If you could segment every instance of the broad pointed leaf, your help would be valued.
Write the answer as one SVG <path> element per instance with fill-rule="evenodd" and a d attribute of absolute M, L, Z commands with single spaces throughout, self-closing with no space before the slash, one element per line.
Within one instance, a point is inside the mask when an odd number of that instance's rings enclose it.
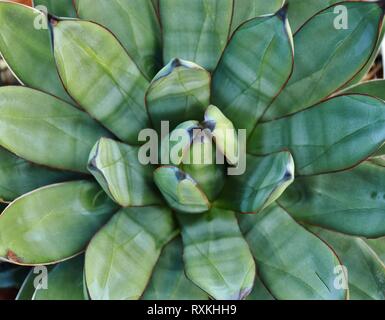
<path fill-rule="evenodd" d="M 83 254 L 67 261 L 59 263 L 48 272 L 48 288 L 44 288 L 36 290 L 33 296 L 33 300 L 84 300 L 83 289 L 83 278 L 84 258 Z"/>
<path fill-rule="evenodd" d="M 347 2 L 343 4 L 347 10 L 348 22 L 348 28 L 341 28 L 339 17 L 335 12 L 335 5 L 319 13 L 306 23 L 294 36 L 295 57 L 293 73 L 287 85 L 269 108 L 263 118 L 268 120 L 290 114 L 315 104 L 331 94 L 351 80 L 367 63 L 375 49 L 383 16 L 383 10 L 378 2 Z"/>
<path fill-rule="evenodd" d="M 191 282 L 186 276 L 184 270 L 184 265 L 182 257 L 183 253 L 183 245 L 181 239 L 177 238 L 168 244 L 164 249 L 155 268 L 150 282 L 144 294 L 143 299 L 146 300 L 208 300 L 208 295 Z"/>
<path fill-rule="evenodd" d="M 249 136 L 259 119 L 287 81 L 292 71 L 293 65 L 293 52 L 291 31 L 286 18 L 286 6 L 275 15 L 255 18 L 242 25 L 233 35 L 214 73 L 212 89 L 213 101 L 233 123 L 237 129 L 246 129 Z"/>
<path fill-rule="evenodd" d="M 65 86 L 73 98 L 89 113 L 122 140 L 132 144 L 138 144 L 138 134 L 141 129 L 149 127 L 147 115 L 144 104 L 144 97 L 148 82 L 114 36 L 106 29 L 97 24 L 87 21 L 66 20 L 62 21 L 52 21 L 54 41 L 54 49 L 58 70 Z"/>
<path fill-rule="evenodd" d="M 69 258 L 83 250 L 92 236 L 109 218 L 117 208 L 96 184 L 88 181 L 79 181 L 58 184 L 38 189 L 19 198 L 9 205 L 0 217 L 0 256 L 16 264 L 29 265 L 52 263 Z"/>
<path fill-rule="evenodd" d="M 154 180 L 160 191 L 171 208 L 184 213 L 201 213 L 209 210 L 210 206 L 209 200 L 195 180 L 190 176 L 176 167 L 168 166 L 157 168 L 154 173 Z"/>
<path fill-rule="evenodd" d="M 90 150 L 99 138 L 111 135 L 86 114 L 72 106 L 52 96 L 24 87 L 1 87 L 0 92 L 0 145 L 21 157 L 33 162 L 51 167 L 81 172 L 87 172 L 86 166 Z"/>
<path fill-rule="evenodd" d="M 283 152 L 263 157 L 247 155 L 246 162 L 246 170 L 244 174 L 240 175 L 228 176 L 223 189 L 218 199 L 216 200 L 215 205 L 238 212 L 249 213 L 255 213 L 262 210 L 279 198 L 284 191 L 294 181 L 294 164 L 293 159 L 289 152 Z"/>
<path fill-rule="evenodd" d="M 318 228 L 311 228 L 311 231 L 315 232 L 318 236 L 332 246 L 336 253 L 340 258 L 344 267 L 346 268 L 349 288 L 349 298 L 352 300 L 385 300 L 385 265 L 363 240 L 358 238 L 352 237 L 329 231 Z"/>
<path fill-rule="evenodd" d="M 91 152 L 89 162 L 88 168 L 112 200 L 124 207 L 131 206 L 138 206 L 160 204 L 161 201 L 157 190 L 153 181 L 153 167 L 148 165 L 144 165 L 139 162 L 138 155 L 139 148 L 123 144 L 110 139 L 102 138 L 95 146 Z"/>
<path fill-rule="evenodd" d="M 76 174 L 62 171 L 51 170 L 51 169 L 41 166 L 36 165 L 16 156 L 2 148 L 0 148 L 0 201 L 11 201 L 24 194 L 38 188 L 49 184 L 71 180 L 76 178 Z"/>
<path fill-rule="evenodd" d="M 232 21 L 232 32 L 240 25 L 246 21 L 259 16 L 276 13 L 282 6 L 285 0 L 271 0 L 267 1 L 255 0 L 234 0 L 234 11 Z"/>
<path fill-rule="evenodd" d="M 78 14 L 81 19 L 90 20 L 101 24 L 106 27 L 114 33 L 126 49 L 128 53 L 142 71 L 151 79 L 161 67 L 161 40 L 160 27 L 155 8 L 150 0 L 116 0 L 112 1 L 98 0 L 75 0 Z"/>
<path fill-rule="evenodd" d="M 34 0 L 34 5 L 36 8 L 41 10 L 45 7 L 49 13 L 57 16 L 66 17 L 77 17 L 76 13 L 75 8 L 73 4 L 73 0 Z"/>
<path fill-rule="evenodd" d="M 72 101 L 65 91 L 63 87 L 57 72 L 51 48 L 50 36 L 47 25 L 47 19 L 44 13 L 15 3 L 0 1 L 0 52 L 12 70 L 23 84 L 55 95 L 69 102 Z"/>
<path fill-rule="evenodd" d="M 169 125 L 171 130 L 183 121 L 194 120 L 202 121 L 204 113 L 210 102 L 210 89 L 211 77 L 208 72 L 196 64 L 186 61 L 178 59 L 173 59 L 170 63 L 161 70 L 153 80 L 146 94 L 146 104 L 150 117 L 155 128 L 160 132 L 161 121 L 169 121 Z"/>
<path fill-rule="evenodd" d="M 138 300 L 143 293 L 151 277 L 152 273 L 163 247 L 176 233 L 171 211 L 167 208 L 157 207 L 139 207 L 125 209 L 118 212 L 98 234 L 92 240 L 86 252 L 85 275 L 90 298 L 94 300 L 108 299 L 115 300 Z"/>
<path fill-rule="evenodd" d="M 255 275 L 255 264 L 247 244 L 242 236 L 234 212 L 214 208 L 202 215 L 178 215 L 181 226 L 184 248 L 184 259 L 186 274 L 188 278 L 205 291 L 213 298 L 219 300 L 240 300 L 246 298 L 252 289 Z"/>
<path fill-rule="evenodd" d="M 385 80 L 371 80 L 373 81 L 364 82 L 354 86 L 347 88 L 344 92 L 348 93 L 365 94 L 369 95 L 385 100 Z"/>
<path fill-rule="evenodd" d="M 296 179 L 294 183 L 284 194 L 278 201 L 295 219 L 300 221 L 305 222 L 341 232 L 354 235 L 368 237 L 376 237 L 385 236 L 385 168 L 366 162 L 353 169 L 337 173 L 333 173 L 308 177 L 300 177 Z"/>
<path fill-rule="evenodd" d="M 385 140 L 385 103 L 375 98 L 361 95 L 346 95 L 333 98 L 298 113 L 258 125 L 250 138 L 248 145 L 248 152 L 255 154 L 266 154 L 279 151 L 283 149 L 289 149 L 293 156 L 296 166 L 296 172 L 300 175 L 309 175 L 330 172 L 349 168 L 359 163 L 377 151 Z"/>
<path fill-rule="evenodd" d="M 179 58 L 195 62 L 210 71 L 215 68 L 226 45 L 230 30 L 231 24 L 233 4 L 233 0 L 160 0 L 160 15 L 163 32 L 163 42 L 164 48 L 163 53 L 164 63 L 168 63 L 172 58 Z"/>
<path fill-rule="evenodd" d="M 341 264 L 337 257 L 329 247 L 318 238 L 300 226 L 285 212 L 274 204 L 258 215 L 239 215 L 241 228 L 256 260 L 260 278 L 274 296 L 280 300 L 296 299 L 307 300 L 316 300 L 347 299 L 347 290 L 339 290 L 334 287 L 335 276 L 334 268 Z"/>

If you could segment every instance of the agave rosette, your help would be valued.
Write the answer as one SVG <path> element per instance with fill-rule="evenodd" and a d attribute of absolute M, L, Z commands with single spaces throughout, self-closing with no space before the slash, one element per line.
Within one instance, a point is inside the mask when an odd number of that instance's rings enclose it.
<path fill-rule="evenodd" d="M 376 55 L 382 34 L 385 1 L 326 1 L 288 0 L 288 6 L 281 1 L 241 0 L 83 0 L 59 1 L 40 0 L 34 5 L 47 5 L 49 13 L 6 1 L 0 1 L 0 53 L 23 86 L 0 87 L 0 196 L 5 208 L 0 218 L 0 256 L 3 261 L 22 266 L 48 266 L 49 286 L 46 291 L 33 288 L 34 273 L 29 274 L 19 294 L 21 299 L 385 299 L 384 243 L 380 238 L 385 235 L 385 164 L 384 160 L 385 122 L 384 82 L 380 81 L 356 85 L 369 69 Z M 145 142 L 140 136 L 143 130 L 153 128 L 160 133 L 162 121 L 168 121 L 172 133 L 179 128 L 192 138 L 181 148 L 181 161 L 170 165 L 142 164 L 138 156 Z M 239 175 L 228 175 L 228 170 L 237 164 L 228 150 L 219 128 L 245 130 L 246 171 Z M 204 157 L 211 153 L 222 154 L 227 160 L 222 164 L 189 164 L 182 161 L 191 157 L 198 150 L 203 150 Z M 336 19 L 345 12 L 348 16 L 348 28 L 336 28 Z M 206 138 L 196 139 L 191 133 L 193 128 L 203 128 L 208 131 Z M 160 156 L 169 153 L 161 148 Z"/>

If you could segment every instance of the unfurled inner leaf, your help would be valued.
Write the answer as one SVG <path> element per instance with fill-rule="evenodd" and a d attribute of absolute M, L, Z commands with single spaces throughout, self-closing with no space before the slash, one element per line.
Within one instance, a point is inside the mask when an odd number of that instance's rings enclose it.
<path fill-rule="evenodd" d="M 93 235 L 111 216 L 116 210 L 116 206 L 112 203 L 101 189 L 94 183 L 86 181 L 78 181 L 53 185 L 38 189 L 19 198 L 9 205 L 0 217 L 0 256 L 14 263 L 30 265 L 54 263 L 71 257 L 83 250 Z"/>
<path fill-rule="evenodd" d="M 23 158 L 36 163 L 50 167 L 80 172 L 87 172 L 87 162 L 89 154 L 94 144 L 103 136 L 111 136 L 108 132 L 86 114 L 72 106 L 50 95 L 24 87 L 13 87 L 9 86 L 0 88 L 0 145 Z"/>
<path fill-rule="evenodd" d="M 259 276 L 272 294 L 278 299 L 322 300 L 347 299 L 347 290 L 335 288 L 334 283 L 336 276 L 334 271 L 341 263 L 331 249 L 322 241 L 299 225 L 282 209 L 273 205 L 258 215 L 239 215 L 241 228 L 256 260 Z M 345 274 L 341 274 L 342 280 L 346 280 Z"/>
<path fill-rule="evenodd" d="M 249 136 L 259 119 L 289 78 L 293 67 L 293 52 L 291 31 L 286 18 L 286 8 L 282 8 L 276 15 L 256 18 L 245 23 L 234 33 L 213 75 L 212 96 L 213 103 L 220 108 L 225 115 L 231 120 L 237 129 L 246 129 Z"/>
<path fill-rule="evenodd" d="M 257 126 L 248 143 L 248 152 L 258 155 L 267 154 L 285 149 L 289 149 L 296 165 L 296 172 L 300 175 L 310 175 L 335 171 L 349 168 L 356 165 L 377 151 L 385 140 L 385 103 L 375 98 L 361 95 L 343 95 L 325 101 L 315 106 L 289 116 L 263 123 Z"/>
<path fill-rule="evenodd" d="M 160 27 L 155 8 L 150 0 L 116 0 L 112 1 L 100 0 L 75 0 L 78 14 L 81 19 L 94 21 L 106 27 L 112 31 L 126 49 L 128 53 L 142 71 L 151 79 L 161 67 L 161 38 Z"/>
<path fill-rule="evenodd" d="M 154 168 L 150 165 L 144 165 L 139 162 L 138 155 L 139 148 L 120 143 L 110 139 L 102 138 L 95 146 L 91 152 L 89 160 L 88 168 L 108 195 L 116 202 L 122 206 L 138 206 L 160 204 L 160 200 L 159 195 L 153 182 L 153 172 Z"/>
<path fill-rule="evenodd" d="M 185 213 L 201 213 L 206 211 L 210 208 L 210 204 L 206 196 L 197 184 L 197 182 L 184 172 L 176 167 L 168 166 L 157 168 L 154 173 L 154 180 L 160 191 L 169 205 L 176 210 Z"/>
<path fill-rule="evenodd" d="M 119 211 L 96 235 L 92 240 L 86 252 L 85 275 L 89 293 L 92 300 L 135 300 L 140 298 L 149 282 L 154 268 L 164 245 L 177 233 L 170 209 L 159 207 L 141 207 L 139 208 L 130 208 Z"/>
<path fill-rule="evenodd" d="M 59 73 L 67 90 L 76 101 L 89 113 L 122 140 L 134 145 L 138 145 L 138 133 L 143 129 L 149 127 L 148 118 L 144 104 L 144 96 L 148 85 L 148 81 L 128 55 L 122 46 L 108 30 L 93 22 L 74 20 L 64 20 L 62 21 L 52 21 L 55 56 Z"/>
<path fill-rule="evenodd" d="M 247 155 L 246 168 L 246 172 L 241 175 L 228 176 L 223 189 L 218 199 L 216 200 L 215 205 L 238 212 L 249 213 L 256 213 L 262 210 L 279 198 L 286 189 L 294 180 L 294 164 L 293 159 L 289 152 L 282 152 L 273 155 L 262 157 Z"/>
<path fill-rule="evenodd" d="M 226 45 L 230 31 L 233 8 L 233 0 L 201 0 L 197 1 L 185 0 L 159 0 L 160 6 L 160 17 L 162 25 L 163 35 L 163 58 L 165 64 L 174 58 L 179 58 L 195 62 L 211 72 L 215 68 Z"/>
<path fill-rule="evenodd" d="M 307 177 L 300 177 L 296 179 L 294 183 L 284 194 L 278 201 L 295 219 L 315 225 L 345 233 L 359 236 L 370 237 L 376 237 L 385 236 L 385 168 L 366 162 L 357 167 L 347 171 Z"/>
<path fill-rule="evenodd" d="M 184 248 L 184 259 L 186 274 L 188 278 L 205 291 L 213 298 L 219 300 L 240 300 L 245 299 L 252 290 L 255 274 L 255 264 L 247 244 L 242 236 L 234 212 L 214 208 L 207 212 L 201 215 L 178 215 L 181 226 Z"/>

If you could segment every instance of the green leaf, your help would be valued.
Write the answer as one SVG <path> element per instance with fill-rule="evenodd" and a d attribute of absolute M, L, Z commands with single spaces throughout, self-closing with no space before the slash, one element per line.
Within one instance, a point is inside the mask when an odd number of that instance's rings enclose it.
<path fill-rule="evenodd" d="M 31 270 L 28 275 L 25 279 L 16 297 L 16 300 L 22 300 L 20 301 L 28 300 L 32 300 L 33 295 L 35 291 L 34 282 L 36 275 L 37 274 L 34 274 L 33 270 Z"/>
<path fill-rule="evenodd" d="M 293 217 L 294 219 L 344 233 L 360 236 L 369 237 L 376 237 L 385 236 L 385 184 L 385 168 L 366 162 L 353 169 L 337 173 L 328 174 L 297 178 L 294 183 L 284 194 L 278 201 Z"/>
<path fill-rule="evenodd" d="M 149 127 L 147 114 L 144 104 L 144 97 L 148 82 L 114 36 L 106 29 L 97 24 L 88 21 L 70 20 L 52 21 L 54 41 L 54 49 L 58 70 L 65 86 L 73 98 L 89 113 L 122 140 L 134 145 L 138 145 L 138 134 L 140 130 Z"/>
<path fill-rule="evenodd" d="M 187 277 L 197 285 L 208 293 L 213 298 L 219 300 L 240 300 L 246 298 L 252 289 L 255 275 L 255 264 L 247 244 L 242 236 L 234 212 L 214 208 L 202 215 L 178 215 L 181 226 L 184 248 L 184 256 L 185 269 Z"/>
<path fill-rule="evenodd" d="M 4 59 L 21 82 L 26 85 L 55 95 L 69 102 L 72 101 L 65 91 L 57 73 L 54 59 L 51 48 L 50 36 L 47 26 L 47 19 L 45 15 L 39 11 L 29 7 L 9 2 L 0 1 L 0 52 Z"/>
<path fill-rule="evenodd" d="M 21 157 L 35 163 L 61 169 L 67 169 L 72 171 L 87 172 L 86 166 L 90 150 L 99 138 L 111 135 L 87 115 L 74 107 L 56 98 L 38 91 L 23 87 L 9 87 L 0 87 L 0 145 Z"/>
<path fill-rule="evenodd" d="M 234 0 L 234 11 L 232 21 L 232 32 L 240 25 L 246 21 L 256 17 L 269 14 L 273 14 L 281 8 L 285 0 L 271 0 L 267 1 L 255 0 Z"/>
<path fill-rule="evenodd" d="M 168 166 L 164 166 L 155 170 L 154 175 L 154 180 L 160 191 L 171 208 L 183 213 L 201 213 L 209 210 L 210 206 L 209 200 L 195 180 L 190 176 L 176 167 Z"/>
<path fill-rule="evenodd" d="M 76 178 L 76 174 L 61 171 L 51 170 L 51 169 L 36 165 L 16 156 L 4 149 L 0 147 L 0 201 L 11 201 L 20 196 L 26 193 L 43 186 Z"/>
<path fill-rule="evenodd" d="M 210 71 L 215 68 L 227 43 L 230 30 L 232 15 L 233 0 L 200 0 L 196 1 L 186 0 L 160 0 L 160 16 L 162 24 L 164 49 L 163 54 L 164 63 L 168 63 L 171 59 L 176 58 L 192 61 Z"/>
<path fill-rule="evenodd" d="M 288 4 L 288 14 L 291 26 L 294 32 L 295 32 L 312 17 L 320 11 L 325 9 L 330 6 L 336 3 L 341 2 L 341 0 L 285 0 Z"/>
<path fill-rule="evenodd" d="M 369 95 L 385 100 L 385 80 L 374 80 L 370 81 L 364 82 L 354 86 L 348 88 L 343 92 L 346 93 L 365 94 Z"/>
<path fill-rule="evenodd" d="M 34 7 L 43 6 L 47 8 L 49 13 L 57 16 L 66 17 L 71 17 L 75 18 L 77 16 L 76 13 L 75 8 L 73 4 L 73 0 L 34 0 Z"/>
<path fill-rule="evenodd" d="M 289 152 L 283 152 L 263 157 L 256 157 L 251 155 L 247 155 L 246 168 L 246 172 L 241 175 L 228 176 L 223 189 L 218 199 L 216 200 L 215 205 L 220 207 L 227 208 L 236 212 L 251 213 L 256 213 L 262 210 L 279 198 L 284 191 L 294 181 L 294 164 L 293 159 Z"/>
<path fill-rule="evenodd" d="M 293 65 L 293 52 L 291 31 L 286 18 L 286 6 L 275 15 L 256 18 L 243 24 L 233 35 L 227 47 L 213 76 L 213 83 L 212 87 L 213 103 L 219 107 L 227 117 L 231 119 L 237 129 L 246 129 L 249 136 L 259 119 L 287 81 L 292 71 Z M 250 46 L 251 42 L 256 45 Z"/>
<path fill-rule="evenodd" d="M 150 0 L 117 0 L 113 1 L 97 0 L 75 0 L 78 14 L 81 19 L 94 21 L 106 27 L 113 32 L 120 41 L 140 69 L 151 79 L 161 67 L 161 35 L 159 22 L 156 13 L 155 8 Z"/>
<path fill-rule="evenodd" d="M 249 296 L 248 295 L 247 300 L 260 300 L 264 301 L 269 300 L 275 300 L 275 299 L 267 289 L 258 276 L 256 274 L 256 276 L 253 289 Z"/>
<path fill-rule="evenodd" d="M 335 267 L 341 264 L 331 249 L 321 240 L 298 225 L 287 213 L 277 206 L 271 206 L 258 215 L 239 215 L 241 228 L 256 260 L 260 278 L 272 294 L 279 300 L 314 300 L 347 299 L 347 290 L 335 290 L 334 283 L 335 276 L 333 272 Z"/>
<path fill-rule="evenodd" d="M 289 116 L 258 125 L 250 138 L 248 145 L 248 152 L 255 154 L 266 154 L 279 151 L 283 149 L 289 149 L 293 156 L 296 167 L 296 172 L 300 175 L 310 175 L 335 171 L 346 169 L 358 164 L 378 150 L 385 140 L 385 131 L 384 127 L 385 115 L 385 103 L 375 98 L 361 95 L 343 95 L 325 101 L 315 106 Z"/>
<path fill-rule="evenodd" d="M 186 276 L 184 272 L 184 266 L 182 257 L 183 253 L 183 247 L 181 239 L 177 238 L 168 244 L 164 249 L 155 268 L 150 282 L 144 294 L 143 299 L 146 300 L 208 300 L 208 295 L 192 283 Z"/>
<path fill-rule="evenodd" d="M 384 264 L 385 262 L 385 238 L 381 238 L 377 239 L 366 239 L 366 243 L 371 247 L 382 261 Z"/>
<path fill-rule="evenodd" d="M 48 276 L 48 289 L 37 289 L 33 296 L 33 300 L 84 300 L 83 289 L 83 276 L 84 256 L 82 255 L 58 264 L 49 271 Z"/>
<path fill-rule="evenodd" d="M 176 235 L 176 227 L 169 209 L 161 207 L 139 207 L 121 210 L 96 235 L 91 242 L 86 252 L 85 273 L 87 285 L 91 300 L 133 300 L 139 299 L 146 287 L 164 245 Z"/>
<path fill-rule="evenodd" d="M 347 272 L 349 289 L 349 298 L 352 300 L 385 300 L 385 265 L 362 239 L 356 238 L 317 228 L 311 228 L 311 231 L 315 232 L 318 236 L 332 246 L 336 253 L 340 258 Z"/>
<path fill-rule="evenodd" d="M 112 200 L 124 207 L 131 206 L 138 206 L 160 204 L 161 202 L 155 186 L 153 182 L 153 167 L 148 165 L 143 165 L 139 162 L 138 155 L 139 148 L 123 144 L 107 138 L 103 138 L 97 142 L 90 155 L 88 168 L 102 187 Z"/>
<path fill-rule="evenodd" d="M 36 190 L 19 198 L 9 205 L 0 217 L 0 256 L 13 263 L 24 265 L 49 264 L 70 258 L 83 250 L 93 235 L 109 218 L 116 208 L 99 187 L 94 183 L 86 181 L 78 181 L 53 185 Z"/>
<path fill-rule="evenodd" d="M 295 57 L 294 62 L 294 71 L 288 83 L 278 97 L 272 104 L 264 115 L 263 119 L 268 120 L 290 114 L 315 104 L 331 94 L 351 80 L 367 63 L 375 49 L 383 16 L 383 11 L 378 2 L 348 2 L 344 3 L 348 16 L 348 29 L 336 29 L 335 24 L 339 23 L 338 16 L 334 11 L 335 5 L 319 13 L 306 23 L 294 36 Z"/>
<path fill-rule="evenodd" d="M 160 132 L 161 121 L 169 121 L 169 125 L 171 130 L 182 122 L 190 120 L 202 120 L 204 113 L 210 102 L 210 89 L 211 77 L 208 72 L 196 64 L 186 61 L 178 59 L 174 59 L 160 71 L 152 81 L 150 86 L 146 94 L 146 104 L 150 117 L 155 128 Z"/>

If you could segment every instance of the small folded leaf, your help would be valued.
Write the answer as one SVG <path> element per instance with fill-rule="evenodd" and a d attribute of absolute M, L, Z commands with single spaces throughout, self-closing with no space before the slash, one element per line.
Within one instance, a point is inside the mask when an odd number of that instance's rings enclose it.
<path fill-rule="evenodd" d="M 205 121 L 204 122 L 205 126 L 210 130 L 213 137 L 215 141 L 216 146 L 222 153 L 230 164 L 235 165 L 238 163 L 238 156 L 240 151 L 240 147 L 242 147 L 238 145 L 238 138 L 237 133 L 233 124 L 216 106 L 210 105 L 207 109 L 204 117 Z"/>
<path fill-rule="evenodd" d="M 385 265 L 363 240 L 361 239 L 317 228 L 311 228 L 310 230 L 315 233 L 332 247 L 341 260 L 344 267 L 346 268 L 349 288 L 349 298 L 352 300 L 385 300 Z"/>
<path fill-rule="evenodd" d="M 225 166 L 222 164 L 217 164 L 216 151 L 215 145 L 210 137 L 203 133 L 196 136 L 196 137 L 192 142 L 191 146 L 186 154 L 181 166 L 182 170 L 196 182 L 210 201 L 214 200 L 220 192 L 225 182 Z"/>
<path fill-rule="evenodd" d="M 346 93 L 350 93 L 361 94 L 372 95 L 370 96 L 376 97 L 380 99 L 385 100 L 385 80 L 374 80 L 370 81 L 364 82 L 354 86 L 348 88 L 343 92 Z"/>
<path fill-rule="evenodd" d="M 141 129 L 148 128 L 148 118 L 144 103 L 144 95 L 149 83 L 114 36 L 106 29 L 97 24 L 88 21 L 70 20 L 57 21 L 53 20 L 51 23 L 53 31 L 55 56 L 59 73 L 67 90 L 76 101 L 89 113 L 122 140 L 134 145 L 138 145 L 138 134 Z"/>
<path fill-rule="evenodd" d="M 181 228 L 184 247 L 184 259 L 186 274 L 188 278 L 215 299 L 220 300 L 241 300 L 246 298 L 252 290 L 255 274 L 255 263 L 246 242 L 243 238 L 238 225 L 237 221 L 233 212 L 214 208 L 202 215 L 179 215 L 178 217 L 181 224 Z"/>
<path fill-rule="evenodd" d="M 209 210 L 210 204 L 208 199 L 195 180 L 184 172 L 176 167 L 168 166 L 169 167 L 163 166 L 154 171 L 154 180 L 160 191 L 169 205 L 176 210 L 185 213 L 201 213 Z"/>
<path fill-rule="evenodd" d="M 60 263 L 51 269 L 48 273 L 48 287 L 39 289 L 36 290 L 33 296 L 33 300 L 84 300 L 83 289 L 83 276 L 84 256 L 82 255 L 61 263 Z"/>
<path fill-rule="evenodd" d="M 83 250 L 92 236 L 109 218 L 115 212 L 116 207 L 96 184 L 88 181 L 78 181 L 53 185 L 36 190 L 19 198 L 9 205 L 0 217 L 0 256 L 13 263 L 24 265 L 49 264 L 70 258 Z"/>
<path fill-rule="evenodd" d="M 144 294 L 143 299 L 146 300 L 208 300 L 208 295 L 192 283 L 186 276 L 184 272 L 184 266 L 182 257 L 183 253 L 183 245 L 181 239 L 177 238 L 168 244 L 164 249 L 155 268 L 150 282 Z"/>
<path fill-rule="evenodd" d="M 21 157 L 38 164 L 56 168 L 80 172 L 87 172 L 86 166 L 90 150 L 99 138 L 103 136 L 111 136 L 108 132 L 86 114 L 72 106 L 50 95 L 24 87 L 13 87 L 9 86 L 0 88 L 0 145 Z"/>
<path fill-rule="evenodd" d="M 195 62 L 211 72 L 215 68 L 226 45 L 230 30 L 233 8 L 233 0 L 201 0 L 197 1 L 185 0 L 160 0 L 160 17 L 162 24 L 164 48 L 163 52 L 164 64 L 176 57 Z"/>
<path fill-rule="evenodd" d="M 85 271 L 86 281 L 91 300 L 138 300 L 143 293 L 151 277 L 153 269 L 160 255 L 163 246 L 175 236 L 176 228 L 170 209 L 159 207 L 140 207 L 121 210 L 100 230 L 92 240 L 86 252 Z"/>
<path fill-rule="evenodd" d="M 54 59 L 51 48 L 50 36 L 47 25 L 47 19 L 44 13 L 37 10 L 13 3 L 0 1 L 0 52 L 4 59 L 21 82 L 26 85 L 55 95 L 69 102 L 73 101 L 67 94 L 64 89 L 57 72 Z"/>
<path fill-rule="evenodd" d="M 36 165 L 16 156 L 15 155 L 0 147 L 0 201 L 11 201 L 20 196 L 26 193 L 43 186 L 59 182 L 62 182 L 75 179 L 77 175 L 76 174 L 63 171 L 54 170 L 41 166 Z"/>
<path fill-rule="evenodd" d="M 212 96 L 213 104 L 219 107 L 226 116 L 231 119 L 237 129 L 246 129 L 249 136 L 259 119 L 287 81 L 292 71 L 293 65 L 293 51 L 291 31 L 286 18 L 286 6 L 275 15 L 255 18 L 242 25 L 233 35 L 213 75 Z"/>
<path fill-rule="evenodd" d="M 112 200 L 124 207 L 131 206 L 138 206 L 160 204 L 161 201 L 153 181 L 153 167 L 148 165 L 144 165 L 139 162 L 138 155 L 139 148 L 123 144 L 107 138 L 101 138 L 97 143 L 91 152 L 89 160 L 88 168 L 102 187 Z"/>
<path fill-rule="evenodd" d="M 234 9 L 232 21 L 232 32 L 240 25 L 250 19 L 260 16 L 274 13 L 280 9 L 284 2 L 284 0 L 271 0 L 267 1 L 255 0 L 234 0 Z"/>
<path fill-rule="evenodd" d="M 48 12 L 56 16 L 67 17 L 71 17 L 75 18 L 77 16 L 76 13 L 75 8 L 73 4 L 73 0 L 34 0 L 34 6 L 38 8 L 39 10 L 42 6 L 43 7 L 47 8 Z"/>
<path fill-rule="evenodd" d="M 284 116 L 304 109 L 324 99 L 351 80 L 368 62 L 375 49 L 380 28 L 384 14 L 379 2 L 369 2 L 359 1 L 357 2 L 344 2 L 343 5 L 347 10 L 348 28 L 341 24 L 340 18 L 335 11 L 337 4 L 319 13 L 310 19 L 294 36 L 295 57 L 293 74 L 285 87 L 278 97 L 269 108 L 263 117 L 265 121 Z"/>
<path fill-rule="evenodd" d="M 142 71 L 151 79 L 161 67 L 161 36 L 160 27 L 155 8 L 150 0 L 116 0 L 112 1 L 98 0 L 75 0 L 78 14 L 81 19 L 94 21 L 106 27 L 113 32 Z"/>
<path fill-rule="evenodd" d="M 341 264 L 337 257 L 329 247 L 321 240 L 300 226 L 285 212 L 277 206 L 271 206 L 258 215 L 239 215 L 241 228 L 256 260 L 260 278 L 272 294 L 279 300 L 297 299 L 302 300 L 323 300 L 346 299 L 348 291 L 344 289 L 336 289 L 334 285 L 335 278 L 334 269 Z M 346 280 L 343 273 L 342 279 Z"/>
<path fill-rule="evenodd" d="M 169 121 L 169 125 L 171 130 L 183 121 L 194 120 L 202 120 L 205 111 L 210 102 L 210 87 L 211 77 L 208 72 L 196 64 L 186 61 L 178 59 L 174 59 L 161 70 L 153 80 L 146 94 L 146 103 L 150 117 L 155 128 L 160 132 L 161 121 Z"/>
<path fill-rule="evenodd" d="M 256 157 L 251 155 L 247 155 L 246 168 L 246 172 L 242 175 L 228 176 L 224 187 L 218 199 L 216 200 L 215 205 L 220 207 L 227 208 L 236 212 L 249 213 L 256 213 L 262 210 L 279 198 L 286 189 L 294 180 L 294 164 L 293 159 L 289 152 L 283 152 L 263 157 Z"/>
<path fill-rule="evenodd" d="M 259 155 L 272 153 L 285 149 L 289 149 L 294 159 L 296 166 L 296 172 L 300 175 L 310 175 L 336 171 L 346 169 L 356 165 L 377 151 L 385 140 L 385 102 L 372 97 L 360 95 L 342 95 L 327 100 L 315 106 L 289 116 L 258 125 L 250 138 L 248 145 L 248 152 Z"/>
<path fill-rule="evenodd" d="M 300 177 L 296 179 L 294 183 L 284 194 L 278 201 L 295 219 L 301 221 L 344 233 L 354 235 L 368 237 L 376 237 L 385 236 L 385 168 L 366 162 L 353 169 L 337 173 L 333 173 L 308 177 Z"/>

